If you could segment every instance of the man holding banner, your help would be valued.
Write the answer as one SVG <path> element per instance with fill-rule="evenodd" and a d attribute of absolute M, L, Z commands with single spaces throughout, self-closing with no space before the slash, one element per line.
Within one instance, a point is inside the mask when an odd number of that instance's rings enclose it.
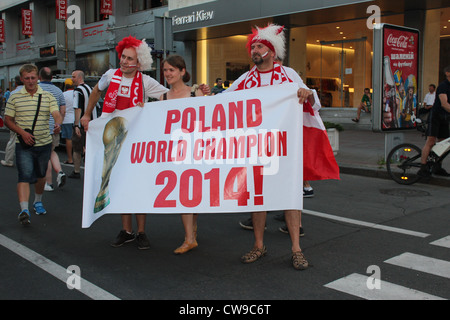
<path fill-rule="evenodd" d="M 168 89 L 149 76 L 143 74 L 142 71 L 151 69 L 153 61 L 151 54 L 151 49 L 146 42 L 130 36 L 119 42 L 116 48 L 120 61 L 120 69 L 109 69 L 102 77 L 91 93 L 86 111 L 80 121 L 87 133 L 89 125 L 91 119 L 91 115 L 99 99 L 102 91 L 108 89 L 105 98 L 102 112 L 102 116 L 110 114 L 116 110 L 124 110 L 138 106 L 143 107 L 149 96 L 158 100 L 165 93 L 169 91 Z M 128 242 L 137 240 L 139 249 L 149 249 L 149 242 L 145 232 L 146 214 L 136 214 L 137 226 L 137 236 L 132 232 L 132 218 L 131 214 L 122 214 L 122 223 L 123 227 L 116 239 L 111 245 L 114 247 L 119 247 Z M 127 134 L 124 129 L 124 123 L 120 121 L 116 121 L 115 126 L 111 125 L 110 130 L 116 132 L 121 132 L 123 140 Z M 95 210 L 100 211 L 106 207 L 107 203 L 102 203 L 108 195 L 104 194 L 104 198 L 99 197 L 99 205 Z M 208 86 L 202 85 L 200 88 L 204 94 L 208 94 L 210 90 Z M 115 154 L 116 159 L 119 154 Z"/>
<path fill-rule="evenodd" d="M 293 69 L 281 66 L 276 60 L 282 61 L 285 56 L 285 46 L 284 27 L 270 24 L 265 28 L 256 28 L 248 38 L 247 49 L 255 65 L 250 71 L 244 74 L 229 87 L 225 92 L 241 90 L 293 82 L 299 84 L 300 88 L 297 93 L 300 104 L 303 104 L 304 140 L 304 156 L 303 160 L 304 170 L 304 180 L 339 179 L 339 169 L 336 162 L 324 127 L 319 115 L 320 101 L 315 91 L 307 88 L 300 77 Z M 285 219 L 292 243 L 292 266 L 298 270 L 304 270 L 309 266 L 301 250 L 299 240 L 299 234 L 301 210 L 285 210 Z M 255 240 L 253 249 L 240 258 L 243 263 L 252 263 L 265 255 L 267 250 L 263 242 L 267 211 L 253 212 L 252 217 Z M 302 196 L 293 194 L 293 198 Z M 302 185 L 302 180 L 297 182 Z"/>
<path fill-rule="evenodd" d="M 151 50 L 145 42 L 130 36 L 121 40 L 116 48 L 120 61 L 120 69 L 111 69 L 104 74 L 97 85 L 94 88 L 90 96 L 86 112 L 80 121 L 87 133 L 92 113 L 101 95 L 101 92 L 108 88 L 105 98 L 102 113 L 110 113 L 117 109 L 122 110 L 137 106 L 143 106 L 147 97 L 159 98 L 163 94 L 169 90 L 161 85 L 155 80 L 148 76 L 140 72 L 151 68 L 153 61 L 151 55 Z M 132 232 L 132 217 L 128 214 L 122 214 L 122 220 L 123 230 L 121 230 L 112 246 L 119 247 L 126 243 L 137 239 L 139 249 L 149 249 L 149 242 L 145 232 L 145 227 L 146 215 L 142 214 L 136 215 L 137 225 L 138 225 L 137 236 Z"/>

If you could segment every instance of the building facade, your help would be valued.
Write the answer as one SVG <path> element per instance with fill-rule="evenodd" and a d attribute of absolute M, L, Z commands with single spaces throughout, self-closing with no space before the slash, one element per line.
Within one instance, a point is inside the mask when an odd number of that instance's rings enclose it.
<path fill-rule="evenodd" d="M 58 1 L 52 0 L 29 1 L 17 0 L 2 0 L 0 7 L 0 18 L 3 22 L 4 40 L 0 45 L 0 84 L 2 88 L 13 86 L 13 79 L 19 72 L 20 67 L 25 63 L 33 63 L 40 67 L 47 66 L 51 68 L 55 74 L 70 74 L 75 69 L 83 70 L 89 76 L 100 76 L 109 68 L 118 66 L 118 59 L 114 48 L 122 38 L 131 35 L 141 39 L 145 39 L 153 47 L 155 36 L 155 17 L 163 17 L 168 9 L 167 0 L 65 0 L 61 1 L 66 8 L 73 5 L 76 10 L 72 12 L 67 12 L 67 18 L 75 27 L 71 29 L 66 27 L 66 21 L 57 19 Z M 23 35 L 24 24 L 22 10 L 31 10 L 32 24 L 32 35 Z M 111 14 L 102 13 L 102 7 L 106 5 L 110 5 Z M 156 78 L 156 66 L 151 73 Z M 157 59 L 158 52 L 154 51 Z"/>
<path fill-rule="evenodd" d="M 3 40 L 0 44 L 0 87 L 5 88 L 10 86 L 21 65 L 28 62 L 51 67 L 55 74 L 70 74 L 73 69 L 82 69 L 89 76 L 101 76 L 109 67 L 118 67 L 118 59 L 114 48 L 123 37 L 130 35 L 146 40 L 154 49 L 154 67 L 150 75 L 162 82 L 160 63 L 166 53 L 175 52 L 184 56 L 195 83 L 206 83 L 213 87 L 216 78 L 233 81 L 252 65 L 245 47 L 247 36 L 254 25 L 263 26 L 271 22 L 286 26 L 288 55 L 283 63 L 297 71 L 308 85 L 320 91 L 322 106 L 339 108 L 358 107 L 364 88 L 372 88 L 373 23 L 386 23 L 414 28 L 420 30 L 420 75 L 418 93 L 419 101 L 423 100 L 430 83 L 438 84 L 443 78 L 442 68 L 450 63 L 450 0 L 409 0 L 387 1 L 341 0 L 327 1 L 305 0 L 300 1 L 282 0 L 104 0 L 61 0 L 67 7 L 74 6 L 79 9 L 80 25 L 75 29 L 65 28 L 66 24 L 56 18 L 58 0 L 31 1 L 17 0 L 2 0 L 0 7 L 0 35 L 3 28 Z M 24 35 L 23 9 L 32 11 L 32 35 Z M 109 4 L 109 14 L 105 14 L 101 7 Z M 67 13 L 69 20 L 77 16 Z"/>
<path fill-rule="evenodd" d="M 241 74 L 250 68 L 251 62 L 246 50 L 246 37 L 251 31 L 252 25 L 264 26 L 271 22 L 286 26 L 288 55 L 283 63 L 295 69 L 302 77 L 308 86 L 316 88 L 320 93 L 322 106 L 341 108 L 358 106 L 365 87 L 372 88 L 373 23 L 386 23 L 414 28 L 420 30 L 420 78 L 419 99 L 423 99 L 428 90 L 428 84 L 437 83 L 443 79 L 442 68 L 450 63 L 450 1 L 410 1 L 406 0 L 392 1 L 382 0 L 372 1 L 350 0 L 320 1 L 313 0 L 291 1 L 245 0 L 171 0 L 169 6 L 169 15 L 172 19 L 174 40 L 184 41 L 186 48 L 192 48 L 194 59 L 192 64 L 196 71 L 197 81 L 213 85 L 216 77 L 233 81 Z"/>

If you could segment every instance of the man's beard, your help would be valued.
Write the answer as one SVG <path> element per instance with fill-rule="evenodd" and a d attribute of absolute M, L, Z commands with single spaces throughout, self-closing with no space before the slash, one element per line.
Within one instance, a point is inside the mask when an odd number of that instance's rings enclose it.
<path fill-rule="evenodd" d="M 252 56 L 252 60 L 255 64 L 256 65 L 261 65 L 264 61 L 261 55 L 257 54 L 256 54 Z"/>

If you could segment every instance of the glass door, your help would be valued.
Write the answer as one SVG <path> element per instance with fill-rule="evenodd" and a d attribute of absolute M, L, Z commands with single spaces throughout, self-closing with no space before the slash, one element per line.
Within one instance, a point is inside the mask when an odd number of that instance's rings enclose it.
<path fill-rule="evenodd" d="M 321 41 L 321 60 L 320 93 L 323 106 L 345 108 L 357 107 L 359 104 L 355 98 L 359 93 L 355 91 L 355 84 L 358 91 L 363 92 L 363 88 L 359 88 L 357 83 L 361 83 L 364 87 L 366 57 L 365 50 L 366 37 L 360 39 L 329 41 Z"/>

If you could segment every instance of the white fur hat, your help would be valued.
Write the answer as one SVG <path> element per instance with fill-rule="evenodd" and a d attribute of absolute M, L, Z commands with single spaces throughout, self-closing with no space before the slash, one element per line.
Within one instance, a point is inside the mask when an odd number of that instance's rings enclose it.
<path fill-rule="evenodd" d="M 136 49 L 138 60 L 140 64 L 140 71 L 143 71 L 150 70 L 152 66 L 153 61 L 151 53 L 152 50 L 148 45 L 145 40 L 143 38 L 142 42 Z"/>
<path fill-rule="evenodd" d="M 152 65 L 153 61 L 151 54 L 152 49 L 148 45 L 145 40 L 139 40 L 131 36 L 122 39 L 117 45 L 116 50 L 118 53 L 120 58 L 124 49 L 133 47 L 136 51 L 138 61 L 140 65 L 139 71 L 143 71 L 150 70 Z"/>
<path fill-rule="evenodd" d="M 267 27 L 263 28 L 256 27 L 256 29 L 252 28 L 252 34 L 248 38 L 247 48 L 250 55 L 251 51 L 251 47 L 253 43 L 258 42 L 262 43 L 269 47 L 273 51 L 275 52 L 277 58 L 281 60 L 285 59 L 286 50 L 285 45 L 284 26 L 281 26 L 273 24 L 269 24 Z"/>

